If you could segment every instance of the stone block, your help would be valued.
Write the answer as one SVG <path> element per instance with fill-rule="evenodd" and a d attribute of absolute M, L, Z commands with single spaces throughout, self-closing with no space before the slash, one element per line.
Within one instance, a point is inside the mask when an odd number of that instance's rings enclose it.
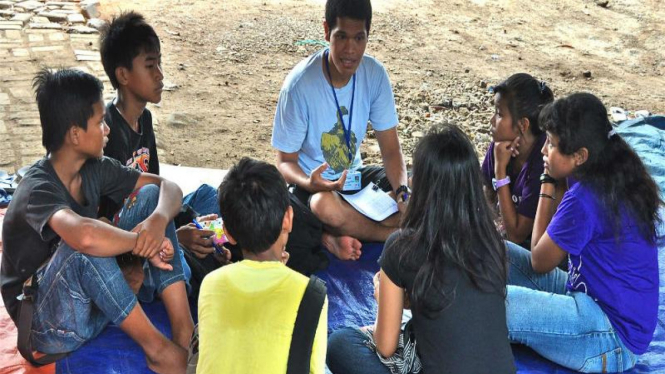
<path fill-rule="evenodd" d="M 106 23 L 105 21 L 98 18 L 93 18 L 88 20 L 87 25 L 89 27 L 96 28 L 94 29 L 100 30 Z"/>
<path fill-rule="evenodd" d="M 95 18 L 99 18 L 101 15 L 99 11 L 99 2 L 94 0 L 90 1 L 85 0 L 80 3 L 81 9 L 82 12 L 85 17 L 89 19 Z"/>
<path fill-rule="evenodd" d="M 10 104 L 9 95 L 6 93 L 0 92 L 0 105 L 8 105 Z"/>
<path fill-rule="evenodd" d="M 23 48 L 13 48 L 12 51 L 13 56 L 18 57 L 24 57 L 29 56 L 29 52 L 27 49 Z"/>
<path fill-rule="evenodd" d="M 32 17 L 32 23 L 47 23 L 51 22 L 48 18 L 40 15 Z"/>
<path fill-rule="evenodd" d="M 66 9 L 62 8 L 64 9 L 60 9 L 53 11 L 56 13 L 63 14 L 68 16 L 74 14 L 81 14 L 80 10 L 76 9 Z"/>
<path fill-rule="evenodd" d="M 62 25 L 61 25 L 57 23 L 31 23 L 30 22 L 29 27 L 33 29 L 51 29 L 58 30 L 62 29 Z"/>
<path fill-rule="evenodd" d="M 98 34 L 99 32 L 98 30 L 93 28 L 81 25 L 76 25 L 68 28 L 68 32 L 72 33 L 85 34 Z"/>
<path fill-rule="evenodd" d="M 85 19 L 83 15 L 79 13 L 74 13 L 76 14 L 69 14 L 67 17 L 67 21 L 71 23 L 85 23 Z"/>
<path fill-rule="evenodd" d="M 12 1 L 8 1 L 5 0 L 1 1 L 0 2 L 0 9 L 9 9 L 13 7 L 14 3 Z"/>
<path fill-rule="evenodd" d="M 21 31 L 19 30 L 7 30 L 6 29 L 5 34 L 8 39 L 16 40 L 20 40 L 22 38 Z"/>
<path fill-rule="evenodd" d="M 29 42 L 33 42 L 33 43 L 37 42 L 41 42 L 44 41 L 44 36 L 40 34 L 28 34 L 28 38 Z"/>
<path fill-rule="evenodd" d="M 0 30 L 21 30 L 23 25 L 22 22 L 10 21 L 0 21 Z"/>
<path fill-rule="evenodd" d="M 5 134 L 7 131 L 3 120 L 0 120 L 0 134 Z"/>
<path fill-rule="evenodd" d="M 101 61 L 101 58 L 99 54 L 95 55 L 76 55 L 76 57 L 77 61 Z"/>
<path fill-rule="evenodd" d="M 29 1 L 25 1 L 17 3 L 16 6 L 20 7 L 27 10 L 31 10 L 31 11 L 39 8 L 43 6 L 43 4 L 37 1 L 33 0 L 27 0 Z"/>
<path fill-rule="evenodd" d="M 15 112 L 10 114 L 8 118 L 12 120 L 26 119 L 29 118 L 39 118 L 39 113 L 34 111 L 22 111 L 18 112 Z"/>
<path fill-rule="evenodd" d="M 63 22 L 67 20 L 67 15 L 65 14 L 53 11 L 46 11 L 38 14 L 40 17 L 44 17 L 48 18 L 49 21 L 54 22 Z"/>
<path fill-rule="evenodd" d="M 16 13 L 11 9 L 0 9 L 0 17 L 4 17 L 7 18 L 11 17 Z"/>
<path fill-rule="evenodd" d="M 64 50 L 64 46 L 60 45 L 56 45 L 54 46 L 32 47 L 31 50 L 36 53 L 40 53 L 51 52 L 60 51 Z"/>
<path fill-rule="evenodd" d="M 20 126 L 38 126 L 40 125 L 40 121 L 39 118 L 29 118 L 27 119 L 21 119 L 17 121 L 17 124 Z"/>
<path fill-rule="evenodd" d="M 45 5 L 48 7 L 49 6 L 53 6 L 59 8 L 70 4 L 69 2 L 63 1 L 46 1 Z"/>
<path fill-rule="evenodd" d="M 60 32 L 55 33 L 49 34 L 49 39 L 52 41 L 61 41 L 65 40 L 65 34 Z"/>
<path fill-rule="evenodd" d="M 20 21 L 24 26 L 33 16 L 33 14 L 29 13 L 17 13 L 9 20 L 14 21 Z"/>

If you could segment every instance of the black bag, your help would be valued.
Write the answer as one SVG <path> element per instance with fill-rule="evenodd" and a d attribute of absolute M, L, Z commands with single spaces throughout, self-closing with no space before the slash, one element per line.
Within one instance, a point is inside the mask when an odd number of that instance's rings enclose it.
<path fill-rule="evenodd" d="M 294 212 L 292 232 L 290 233 L 288 241 L 285 248 L 290 255 L 287 266 L 292 269 L 307 276 L 312 274 L 317 271 L 326 269 L 329 263 L 329 260 L 321 244 L 321 239 L 323 231 L 323 225 L 319 219 L 313 214 L 309 208 L 298 199 L 292 192 L 290 195 L 290 202 Z"/>
<path fill-rule="evenodd" d="M 18 350 L 23 357 L 34 366 L 38 367 L 50 364 L 67 356 L 69 353 L 49 354 L 43 354 L 36 356 L 31 343 L 32 322 L 34 311 L 34 301 L 37 294 L 37 289 L 38 285 L 33 274 L 23 285 L 23 293 L 20 297 L 21 303 L 17 327 L 18 333 L 17 346 Z"/>
<path fill-rule="evenodd" d="M 297 314 L 292 337 L 287 364 L 287 370 L 286 374 L 307 374 L 310 372 L 311 356 L 317 328 L 327 292 L 326 286 L 324 282 L 315 276 L 311 276 L 309 282 L 302 299 Z"/>

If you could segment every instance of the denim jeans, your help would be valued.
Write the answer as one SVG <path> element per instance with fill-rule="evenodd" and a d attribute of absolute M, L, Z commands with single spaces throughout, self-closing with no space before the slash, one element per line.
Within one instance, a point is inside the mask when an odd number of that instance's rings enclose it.
<path fill-rule="evenodd" d="M 510 271 L 506 302 L 507 322 L 510 342 L 527 345 L 547 359 L 570 369 L 586 373 L 619 372 L 629 370 L 635 365 L 637 358 L 623 343 L 606 315 L 594 300 L 583 292 L 571 292 L 566 290 L 567 273 L 559 269 L 555 269 L 545 274 L 534 273 L 531 264 L 531 253 L 511 242 L 507 242 Z"/>
<path fill-rule="evenodd" d="M 62 241 L 55 253 L 47 265 L 41 268 L 36 274 L 38 289 L 33 320 L 32 343 L 34 348 L 43 353 L 60 353 L 74 351 L 84 343 L 98 335 L 109 322 L 120 325 L 136 305 L 137 299 L 128 285 L 114 257 L 96 257 L 80 253 Z M 151 301 L 155 293 L 160 293 L 168 286 L 184 279 L 180 257 L 175 255 L 172 261 L 173 271 L 165 271 L 154 268 L 146 260 L 144 268 L 145 278 L 140 291 L 141 300 Z M 159 194 L 159 187 L 151 185 L 144 187 L 128 201 L 122 212 L 119 227 L 132 228 L 148 216 L 156 206 Z M 175 232 L 172 222 L 167 229 L 167 236 L 174 242 Z"/>
<path fill-rule="evenodd" d="M 327 355 L 326 360 L 327 366 L 332 373 L 337 374 L 390 374 L 390 370 L 380 361 L 376 353 L 367 346 L 367 338 L 357 327 L 345 327 L 334 332 L 329 338 Z"/>
<path fill-rule="evenodd" d="M 191 271 L 191 275 L 190 282 L 192 291 L 190 294 L 194 299 L 198 299 L 198 291 L 203 280 L 206 275 L 220 267 L 222 264 L 211 255 L 209 255 L 201 259 L 197 257 L 191 252 L 181 245 L 180 247 L 181 251 L 184 255 L 185 263 Z M 193 192 L 184 197 L 183 204 L 189 204 L 195 211 L 201 215 L 216 214 L 221 217 L 217 195 L 217 190 L 213 187 L 207 184 L 202 184 Z"/>
<path fill-rule="evenodd" d="M 207 184 L 202 184 L 197 190 L 184 197 L 183 201 L 183 205 L 186 204 L 190 205 L 196 212 L 202 215 L 213 214 L 221 215 L 217 198 L 217 191 L 214 187 Z"/>
<path fill-rule="evenodd" d="M 171 242 L 174 248 L 175 253 L 171 264 L 174 269 L 172 272 L 160 270 L 151 266 L 148 261 L 144 261 L 144 282 L 137 296 L 141 302 L 153 302 L 155 294 L 160 294 L 165 287 L 179 280 L 184 280 L 189 291 L 189 285 L 187 281 L 191 276 L 191 272 L 184 260 L 184 256 L 177 240 L 177 236 L 174 223 L 171 221 L 166 228 L 165 235 Z M 159 198 L 159 186 L 149 184 L 143 187 L 139 190 L 132 193 L 125 203 L 119 214 L 119 221 L 116 225 L 121 229 L 129 231 L 145 219 L 153 212 L 157 205 Z"/>

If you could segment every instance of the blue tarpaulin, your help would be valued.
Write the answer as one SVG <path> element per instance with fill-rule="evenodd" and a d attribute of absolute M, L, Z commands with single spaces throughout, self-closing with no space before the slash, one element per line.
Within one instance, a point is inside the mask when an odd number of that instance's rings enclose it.
<path fill-rule="evenodd" d="M 378 269 L 377 260 L 382 249 L 382 244 L 364 244 L 362 258 L 356 262 L 345 262 L 332 258 L 329 268 L 317 275 L 327 282 L 329 301 L 329 333 L 343 326 L 360 326 L 373 324 L 376 311 L 376 304 L 373 298 L 373 290 L 372 277 Z M 58 363 L 55 372 L 61 374 L 67 373 L 134 374 L 150 373 L 145 362 L 144 356 L 138 345 L 134 342 L 116 326 L 109 326 L 101 335 Z M 637 366 L 629 373 L 665 373 L 665 246 L 661 246 L 659 259 L 660 267 L 660 296 L 659 321 L 654 340 L 647 353 L 640 357 Z M 554 373 L 561 374 L 574 372 L 547 361 L 526 347 L 514 345 L 513 349 L 519 373 Z M 170 336 L 169 321 L 162 303 L 156 302 L 144 306 L 147 315 L 162 332 Z"/>
<path fill-rule="evenodd" d="M 376 304 L 373 298 L 373 290 L 372 277 L 378 269 L 377 260 L 384 246 L 376 244 L 364 244 L 362 258 L 355 262 L 343 262 L 332 258 L 328 270 L 316 274 L 327 282 L 329 302 L 329 333 L 343 326 L 362 326 L 372 324 L 376 314 Z M 141 350 L 136 344 L 116 326 L 109 326 L 101 335 L 58 363 L 55 371 L 60 374 L 69 373 L 131 374 L 150 373 Z M 665 117 L 656 116 L 645 119 L 639 119 L 623 122 L 616 131 L 636 150 L 661 189 L 661 193 L 665 196 Z M 641 356 L 636 366 L 630 373 L 665 373 L 665 238 L 660 240 L 659 251 L 659 269 L 660 279 L 658 323 L 653 341 L 650 346 L 648 352 Z M 523 346 L 514 345 L 513 349 L 519 373 L 539 374 L 544 373 L 572 373 L 574 372 L 547 361 L 531 350 Z M 148 316 L 163 333 L 170 337 L 169 321 L 162 303 L 156 302 L 143 306 Z M 660 230 L 661 236 L 665 231 L 661 224 Z"/>

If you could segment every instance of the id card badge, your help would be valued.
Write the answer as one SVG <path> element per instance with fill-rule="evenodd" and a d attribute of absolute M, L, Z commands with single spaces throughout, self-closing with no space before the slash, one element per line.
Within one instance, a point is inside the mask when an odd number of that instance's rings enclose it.
<path fill-rule="evenodd" d="M 343 191 L 356 191 L 361 189 L 361 173 L 358 171 L 349 171 L 347 174 L 344 186 L 343 187 Z"/>

